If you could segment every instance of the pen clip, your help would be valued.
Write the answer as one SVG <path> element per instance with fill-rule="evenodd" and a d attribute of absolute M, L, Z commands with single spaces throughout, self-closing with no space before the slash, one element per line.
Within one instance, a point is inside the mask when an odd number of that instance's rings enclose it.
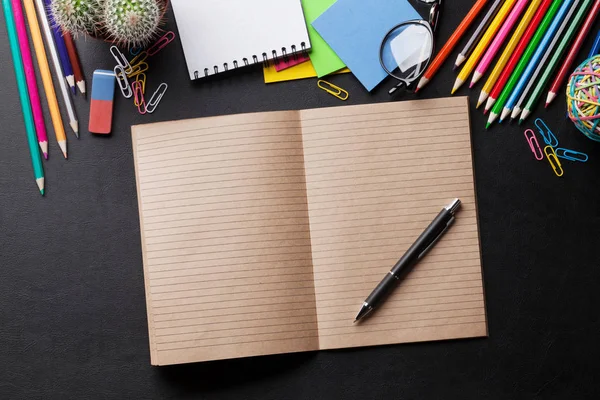
<path fill-rule="evenodd" d="M 419 254 L 418 259 L 419 260 L 421 260 L 424 256 L 438 241 L 449 228 L 455 220 L 455 216 L 452 216 L 450 220 L 447 223 L 445 227 L 441 230 L 433 241 Z"/>

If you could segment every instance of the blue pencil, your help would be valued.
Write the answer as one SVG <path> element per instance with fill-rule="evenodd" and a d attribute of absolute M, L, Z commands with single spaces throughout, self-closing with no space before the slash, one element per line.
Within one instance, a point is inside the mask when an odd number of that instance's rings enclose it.
<path fill-rule="evenodd" d="M 596 37 L 593 45 L 588 55 L 588 58 L 590 58 L 595 55 L 599 54 L 600 48 L 600 31 L 599 31 Z"/>
<path fill-rule="evenodd" d="M 76 93 L 75 81 L 72 66 L 68 54 L 66 46 L 64 39 L 62 35 L 61 28 L 55 23 L 54 18 L 50 10 L 51 0 L 44 0 L 47 11 L 48 20 L 51 27 L 55 43 L 59 56 L 65 78 L 74 94 Z"/>
<path fill-rule="evenodd" d="M 502 112 L 501 121 L 508 117 L 532 75 L 537 65 L 540 61 L 566 15 L 569 10 L 573 5 L 574 0 L 565 0 L 561 6 L 529 62 L 526 68 L 512 92 Z"/>

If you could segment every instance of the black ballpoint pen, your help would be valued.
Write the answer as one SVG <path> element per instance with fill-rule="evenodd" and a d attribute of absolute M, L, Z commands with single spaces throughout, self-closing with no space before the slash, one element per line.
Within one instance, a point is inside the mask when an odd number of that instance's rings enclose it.
<path fill-rule="evenodd" d="M 455 220 L 455 214 L 461 204 L 460 199 L 455 199 L 447 206 L 442 209 L 438 215 L 400 259 L 366 299 L 356 317 L 354 322 L 359 321 L 372 311 L 398 283 L 403 274 L 409 271 L 411 267 L 417 263 L 447 230 Z"/>

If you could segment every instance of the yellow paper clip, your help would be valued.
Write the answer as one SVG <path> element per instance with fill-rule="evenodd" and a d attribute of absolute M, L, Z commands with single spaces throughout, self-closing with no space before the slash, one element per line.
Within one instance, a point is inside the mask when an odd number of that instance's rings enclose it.
<path fill-rule="evenodd" d="M 343 101 L 347 100 L 349 96 L 349 93 L 345 90 L 331 83 L 324 80 L 318 80 L 317 84 L 319 88 L 323 90 L 337 98 Z"/>
<path fill-rule="evenodd" d="M 135 80 L 141 83 L 142 91 L 145 95 L 145 88 L 146 78 L 146 74 L 144 73 L 138 73 Z"/>
<path fill-rule="evenodd" d="M 147 63 L 143 61 L 139 63 L 132 67 L 131 66 L 130 72 L 127 73 L 127 77 L 131 78 L 138 77 L 136 76 L 147 71 L 149 67 Z"/>
<path fill-rule="evenodd" d="M 131 68 L 134 68 L 139 64 L 147 60 L 148 55 L 147 51 L 142 51 L 133 58 L 129 63 L 129 66 L 130 64 Z"/>
<path fill-rule="evenodd" d="M 553 170 L 558 177 L 559 177 L 563 176 L 564 170 L 563 172 L 562 166 L 557 156 L 553 147 L 551 146 L 547 146 L 545 147 L 544 148 L 544 152 Z"/>

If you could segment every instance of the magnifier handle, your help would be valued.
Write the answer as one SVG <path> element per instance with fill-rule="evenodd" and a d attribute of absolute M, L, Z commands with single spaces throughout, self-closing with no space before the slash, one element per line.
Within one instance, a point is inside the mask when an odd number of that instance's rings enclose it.
<path fill-rule="evenodd" d="M 397 85 L 391 88 L 388 92 L 389 95 L 393 95 L 396 91 L 402 88 L 405 84 L 404 82 L 400 81 Z"/>
<path fill-rule="evenodd" d="M 435 2 L 430 9 L 429 18 L 429 23 L 433 32 L 437 31 L 436 30 L 439 16 L 439 11 L 441 4 L 442 0 L 438 0 L 440 1 Z"/>

